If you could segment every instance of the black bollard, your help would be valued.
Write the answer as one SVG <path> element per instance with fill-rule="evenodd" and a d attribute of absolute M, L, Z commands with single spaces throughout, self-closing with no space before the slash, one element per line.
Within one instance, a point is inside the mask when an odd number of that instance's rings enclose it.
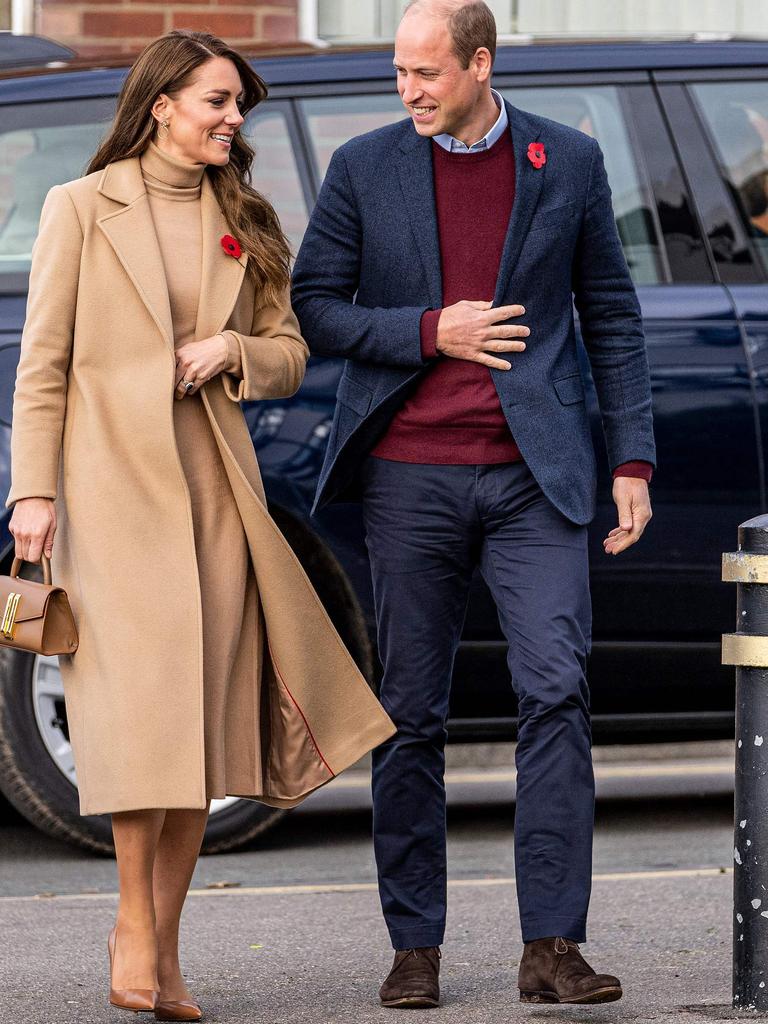
<path fill-rule="evenodd" d="M 723 635 L 722 663 L 736 666 L 736 716 L 734 861 L 733 1004 L 737 1009 L 768 1010 L 768 516 L 760 516 L 741 524 L 738 533 L 738 552 L 723 554 L 723 580 L 737 583 L 737 633 Z"/>

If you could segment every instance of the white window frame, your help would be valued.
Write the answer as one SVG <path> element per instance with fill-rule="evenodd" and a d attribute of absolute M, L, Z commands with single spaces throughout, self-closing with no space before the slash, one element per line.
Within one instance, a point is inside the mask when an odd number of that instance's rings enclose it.
<path fill-rule="evenodd" d="M 634 0 L 500 0 L 510 6 L 510 19 L 497 18 L 499 41 L 523 42 L 535 38 L 562 37 L 567 36 L 577 40 L 584 35 L 591 37 L 607 34 L 611 38 L 654 36 L 669 38 L 726 38 L 749 31 L 759 34 L 768 33 L 768 2 L 762 0 L 749 6 L 746 0 L 680 0 L 672 8 L 674 15 L 666 13 L 663 5 L 653 4 L 650 11 L 637 6 Z M 299 0 L 300 38 L 319 46 L 332 45 L 337 39 L 321 39 L 319 35 L 319 6 L 322 0 Z M 392 37 L 374 36 L 363 38 L 343 37 L 343 43 L 391 43 Z M 371 4 L 382 0 L 358 0 L 358 4 Z M 29 0 L 11 0 L 15 4 L 24 4 Z M 508 27 L 515 29 L 511 33 L 504 30 Z"/>
<path fill-rule="evenodd" d="M 32 34 L 34 31 L 34 0 L 11 0 L 11 32 L 15 34 Z"/>
<path fill-rule="evenodd" d="M 328 38 L 320 37 L 319 32 L 319 7 L 322 0 L 299 0 L 298 6 L 299 22 L 299 37 L 301 41 L 307 42 L 321 47 L 330 46 L 337 42 L 356 45 L 374 44 L 393 42 L 394 34 L 385 36 L 373 34 L 357 38 L 350 36 Z M 516 33 L 499 33 L 499 40 L 509 40 L 520 42 L 522 37 Z M 519 0 L 506 0 L 512 7 L 512 21 L 516 23 Z M 381 2 L 381 0 L 358 0 L 362 3 L 369 3 Z"/>
<path fill-rule="evenodd" d="M 298 10 L 299 28 L 298 34 L 300 41 L 310 43 L 319 47 L 324 47 L 330 45 L 327 41 L 320 38 L 318 34 L 318 10 L 319 0 L 299 0 Z"/>
<path fill-rule="evenodd" d="M 319 37 L 319 5 L 322 0 L 299 0 L 298 8 L 299 22 L 299 37 L 302 42 L 307 42 L 322 47 L 331 46 L 340 42 L 345 45 L 358 45 L 386 43 L 393 41 L 394 36 L 384 36 L 368 35 L 357 38 L 351 36 L 341 38 L 335 37 L 331 38 Z M 359 0 L 363 3 L 370 3 L 377 2 L 377 0 Z"/>

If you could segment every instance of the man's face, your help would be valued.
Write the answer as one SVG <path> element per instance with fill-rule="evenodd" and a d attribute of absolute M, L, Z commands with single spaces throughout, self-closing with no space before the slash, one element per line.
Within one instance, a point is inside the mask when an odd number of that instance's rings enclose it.
<path fill-rule="evenodd" d="M 420 135 L 430 137 L 445 133 L 459 137 L 463 126 L 471 120 L 482 95 L 482 87 L 474 60 L 466 70 L 462 68 L 453 50 L 446 20 L 415 10 L 404 17 L 396 33 L 394 65 L 397 73 L 398 92 Z"/>

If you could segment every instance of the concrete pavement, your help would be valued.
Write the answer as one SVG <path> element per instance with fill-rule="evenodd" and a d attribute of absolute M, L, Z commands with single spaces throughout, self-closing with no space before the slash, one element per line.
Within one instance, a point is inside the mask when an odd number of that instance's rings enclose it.
<path fill-rule="evenodd" d="M 450 886 L 451 914 L 442 970 L 444 1005 L 425 1014 L 431 1024 L 497 1024 L 520 1021 L 681 1021 L 692 1022 L 731 1018 L 729 924 L 732 875 L 712 869 L 703 871 L 602 874 L 595 879 L 591 926 L 594 937 L 583 949 L 596 968 L 617 972 L 626 986 L 625 1000 L 602 1007 L 523 1007 L 517 1002 L 516 973 L 520 942 L 512 881 L 507 879 L 462 879 Z M 189 899 L 184 922 L 185 971 L 191 987 L 204 1004 L 208 1021 L 256 1024 L 356 1024 L 399 1021 L 399 1013 L 377 1007 L 374 995 L 390 963 L 374 887 L 360 884 L 354 888 L 290 886 L 248 890 L 200 890 Z M 2 934 L 15 937 L 0 956 L 3 1019 L 20 1024 L 79 1024 L 128 1020 L 125 1013 L 106 1006 L 107 965 L 104 944 L 116 908 L 113 896 L 3 900 Z"/>
<path fill-rule="evenodd" d="M 643 750 L 597 752 L 598 798 L 590 938 L 583 951 L 596 968 L 618 973 L 625 985 L 625 1000 L 602 1007 L 522 1007 L 517 1000 L 516 969 L 521 943 L 515 898 L 512 841 L 514 777 L 508 751 L 496 750 L 484 760 L 479 749 L 452 753 L 449 772 L 449 848 L 450 916 L 443 965 L 443 1007 L 410 1015 L 378 1007 L 375 993 L 392 960 L 379 910 L 369 833 L 370 819 L 366 773 L 348 775 L 314 796 L 249 851 L 200 859 L 183 922 L 184 967 L 192 989 L 204 1005 L 207 1021 L 258 1024 L 362 1024 L 421 1019 L 438 1024 L 499 1024 L 518 1021 L 617 1024 L 622 1021 L 703 1022 L 737 1017 L 730 1007 L 732 836 L 730 748 L 714 746 L 669 749 L 661 758 Z M 18 821 L 0 828 L 0 1019 L 15 1024 L 73 1024 L 136 1020 L 106 1004 L 106 938 L 116 908 L 114 863 L 58 844 Z"/>

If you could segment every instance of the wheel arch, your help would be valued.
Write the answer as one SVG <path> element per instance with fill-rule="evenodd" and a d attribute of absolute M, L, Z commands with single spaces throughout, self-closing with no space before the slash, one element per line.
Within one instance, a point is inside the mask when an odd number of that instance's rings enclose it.
<path fill-rule="evenodd" d="M 280 505 L 269 503 L 269 511 L 304 569 L 334 625 L 362 673 L 372 687 L 374 679 L 374 653 L 362 609 L 350 580 L 341 563 L 328 545 L 307 523 Z"/>
<path fill-rule="evenodd" d="M 79 817 L 76 805 L 76 790 L 69 796 L 66 789 L 71 786 L 53 763 L 54 775 L 48 777 L 36 751 L 32 756 L 27 743 L 44 745 L 41 737 L 33 738 L 19 733 L 19 714 L 33 717 L 19 705 L 13 714 L 9 702 L 32 700 L 26 680 L 34 658 L 30 653 L 0 647 L 0 792 L 26 819 L 46 833 L 102 855 L 113 853 L 108 816 L 86 819 Z M 373 651 L 360 604 L 344 568 L 326 543 L 301 519 L 276 503 L 269 509 L 316 590 L 330 618 L 369 684 L 373 685 Z M 285 812 L 258 804 L 258 812 L 251 801 L 242 800 L 212 817 L 203 846 L 205 853 L 232 851 L 251 842 L 271 827 Z M 0 551 L 0 574 L 9 574 L 14 556 L 14 545 L 12 541 Z M 25 768 L 23 754 L 30 763 Z"/>

